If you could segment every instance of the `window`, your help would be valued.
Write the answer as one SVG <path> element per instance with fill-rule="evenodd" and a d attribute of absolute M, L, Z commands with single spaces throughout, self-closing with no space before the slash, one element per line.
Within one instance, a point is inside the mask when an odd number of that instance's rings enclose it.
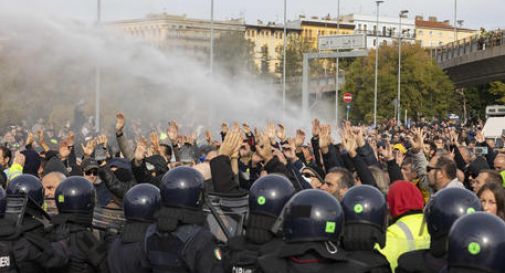
<path fill-rule="evenodd" d="M 365 27 L 363 29 L 365 33 L 367 30 L 367 25 L 366 24 L 362 27 Z"/>
<path fill-rule="evenodd" d="M 360 24 L 358 24 L 358 30 L 361 31 L 362 25 Z"/>
<path fill-rule="evenodd" d="M 376 46 L 376 39 L 373 39 L 373 46 Z"/>

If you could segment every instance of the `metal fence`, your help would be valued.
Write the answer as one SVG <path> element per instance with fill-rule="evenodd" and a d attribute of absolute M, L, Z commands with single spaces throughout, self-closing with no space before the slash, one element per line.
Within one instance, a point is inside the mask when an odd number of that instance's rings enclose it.
<path fill-rule="evenodd" d="M 479 51 L 488 50 L 491 48 L 505 45 L 505 31 L 502 30 L 487 32 L 460 40 L 441 46 L 437 48 L 433 51 L 433 58 L 439 63 L 440 63 L 465 55 L 470 53 Z"/>

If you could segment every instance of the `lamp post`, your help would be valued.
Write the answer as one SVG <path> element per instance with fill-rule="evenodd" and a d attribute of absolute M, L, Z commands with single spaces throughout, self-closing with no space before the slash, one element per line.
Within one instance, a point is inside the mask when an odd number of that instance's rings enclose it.
<path fill-rule="evenodd" d="M 374 127 L 377 127 L 377 113 L 378 85 L 378 61 L 379 45 L 379 41 L 378 32 L 377 30 L 376 33 L 376 44 L 375 69 L 375 75 L 374 96 L 374 110 L 373 114 L 374 122 Z M 377 9 L 377 20 L 376 22 L 377 28 L 376 28 L 378 31 L 379 27 L 379 8 L 380 4 L 384 3 L 384 1 L 376 1 Z"/>
<path fill-rule="evenodd" d="M 456 25 L 457 21 L 457 0 L 454 0 L 454 20 L 453 25 L 454 37 L 454 41 L 458 40 L 457 39 L 457 29 Z"/>
<path fill-rule="evenodd" d="M 400 98 L 401 100 L 401 47 L 403 31 L 402 28 L 402 17 L 408 13 L 408 10 L 401 10 L 399 16 L 399 25 L 398 54 L 399 57 L 398 62 L 398 83 L 397 104 L 397 108 L 396 106 L 397 112 L 397 122 L 400 123 L 400 115 L 401 111 L 400 107 L 401 103 Z"/>
<path fill-rule="evenodd" d="M 100 104 L 101 82 L 101 74 L 100 67 L 97 60 L 95 71 L 95 132 L 98 133 L 100 132 Z M 96 23 L 97 27 L 100 24 L 101 20 L 101 0 L 97 0 L 97 14 Z"/>
<path fill-rule="evenodd" d="M 210 57 L 209 63 L 210 69 L 210 73 L 213 74 L 214 53 L 214 0 L 211 0 L 210 21 L 211 25 L 210 26 L 210 54 L 209 59 Z"/>
<path fill-rule="evenodd" d="M 338 119 L 339 115 L 338 110 L 339 112 L 339 102 L 338 104 L 339 96 L 339 59 L 337 56 L 336 61 L 336 73 L 335 86 L 336 90 L 335 93 L 336 99 L 335 103 L 336 115 L 336 125 L 338 128 L 339 121 Z M 337 5 L 337 34 L 339 34 L 340 24 L 339 25 L 340 7 L 340 0 L 338 0 Z M 337 51 L 338 53 L 338 48 Z"/>
<path fill-rule="evenodd" d="M 283 119 L 285 118 L 286 98 L 286 58 L 287 38 L 287 25 L 286 27 L 287 19 L 287 0 L 284 0 L 284 10 L 283 31 L 283 68 L 282 89 L 283 87 L 282 96 L 282 101 Z"/>

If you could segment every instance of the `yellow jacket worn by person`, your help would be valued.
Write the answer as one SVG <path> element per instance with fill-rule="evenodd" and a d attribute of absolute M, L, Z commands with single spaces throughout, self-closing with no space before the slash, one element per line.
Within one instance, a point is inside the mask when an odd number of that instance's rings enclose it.
<path fill-rule="evenodd" d="M 385 247 L 379 250 L 388 260 L 391 266 L 393 273 L 397 265 L 398 258 L 404 253 L 411 251 L 430 248 L 430 236 L 428 232 L 427 227 L 424 223 L 422 211 L 424 204 L 422 195 L 418 188 L 410 182 L 406 181 L 397 181 L 391 186 L 387 196 L 387 200 L 390 210 L 391 215 L 396 221 L 388 227 L 386 235 L 386 243 Z"/>

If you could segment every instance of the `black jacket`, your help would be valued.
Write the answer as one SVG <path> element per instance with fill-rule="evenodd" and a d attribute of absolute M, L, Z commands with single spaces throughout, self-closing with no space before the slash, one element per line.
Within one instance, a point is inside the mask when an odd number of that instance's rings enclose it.
<path fill-rule="evenodd" d="M 144 251 L 144 246 L 145 232 L 150 223 L 134 222 L 128 222 L 123 229 L 121 235 L 117 237 L 111 245 L 109 249 L 107 258 L 109 269 L 111 273 L 147 273 L 151 272 L 151 268 Z"/>
<path fill-rule="evenodd" d="M 247 240 L 245 236 L 236 236 L 238 237 L 231 238 L 223 248 L 223 263 L 224 271 L 228 273 L 233 272 L 238 272 L 263 273 L 258 263 L 258 257 L 274 252 L 282 242 L 278 237 L 265 244 L 255 244 Z"/>
<path fill-rule="evenodd" d="M 261 269 L 266 273 L 273 273 L 281 272 L 285 273 L 298 272 L 318 272 L 322 273 L 331 272 L 348 273 L 371 272 L 365 264 L 352 260 L 344 250 L 339 248 L 336 253 L 332 254 L 327 250 L 327 246 L 322 242 L 311 242 L 309 243 L 292 243 L 294 244 L 283 243 L 276 252 L 262 256 L 258 259 Z"/>
<path fill-rule="evenodd" d="M 391 268 L 389 263 L 387 259 L 380 253 L 376 250 L 369 251 L 349 251 L 348 256 L 349 258 L 360 262 L 367 265 L 370 269 L 370 273 L 391 273 Z"/>
<path fill-rule="evenodd" d="M 398 260 L 398 266 L 394 272 L 401 273 L 439 273 L 447 264 L 447 255 L 439 256 L 440 257 L 435 256 L 428 250 L 418 250 L 416 251 L 408 252 L 400 256 Z"/>

